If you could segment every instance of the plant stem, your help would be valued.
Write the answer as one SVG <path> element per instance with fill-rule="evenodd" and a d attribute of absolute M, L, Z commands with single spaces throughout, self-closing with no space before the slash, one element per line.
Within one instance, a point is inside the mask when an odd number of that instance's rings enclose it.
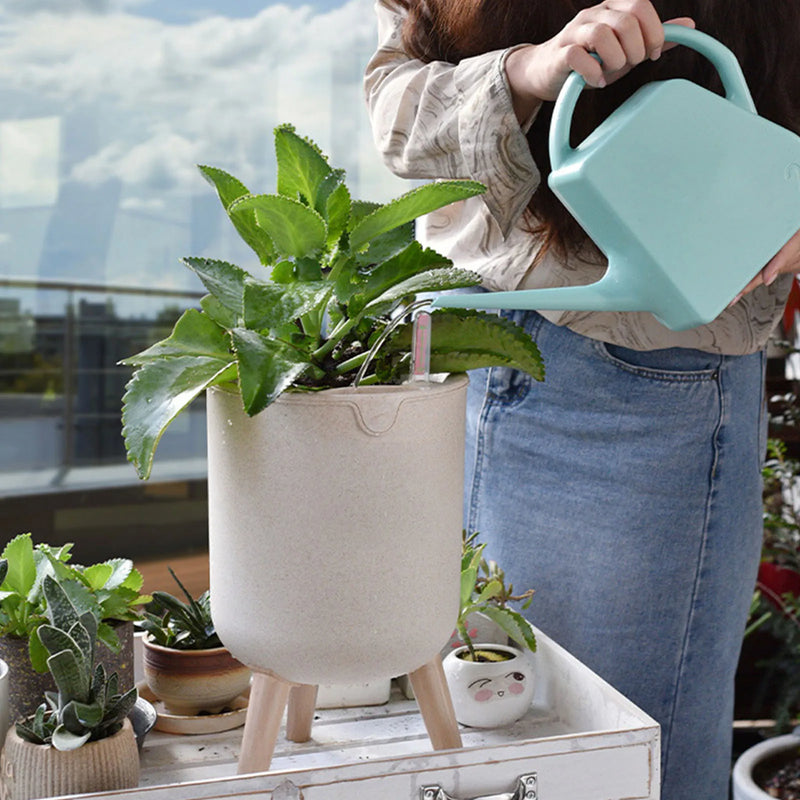
<path fill-rule="evenodd" d="M 467 631 L 465 623 L 460 618 L 456 625 L 459 637 L 467 647 L 472 661 L 478 661 L 472 640 Z"/>
<path fill-rule="evenodd" d="M 338 376 L 358 368 L 367 358 L 369 354 L 368 352 L 363 352 L 338 364 L 335 371 Z"/>
<path fill-rule="evenodd" d="M 311 360 L 318 361 L 331 352 L 346 334 L 356 325 L 361 317 L 342 320 L 336 328 L 331 333 L 326 341 L 316 350 L 311 355 Z"/>

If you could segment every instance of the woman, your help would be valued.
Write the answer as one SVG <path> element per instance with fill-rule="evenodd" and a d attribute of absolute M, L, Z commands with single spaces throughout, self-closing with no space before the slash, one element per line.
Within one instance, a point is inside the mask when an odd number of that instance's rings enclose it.
<path fill-rule="evenodd" d="M 766 426 L 762 400 L 765 344 L 780 315 L 794 272 L 800 271 L 800 230 L 713 323 L 687 331 L 671 332 L 646 312 L 508 312 L 538 340 L 548 372 L 544 384 L 507 368 L 475 372 L 470 385 L 465 526 L 480 533 L 516 585 L 536 587 L 535 622 L 661 723 L 663 799 L 722 800 L 726 798 L 731 751 L 733 680 L 761 547 L 761 464 Z M 712 66 L 691 50 L 664 44 L 661 19 L 698 27 L 725 42 L 739 57 L 760 114 L 800 132 L 800 2 L 776 0 L 767 5 L 740 0 L 607 0 L 599 5 L 565 0 L 377 0 L 380 45 L 367 68 L 365 84 L 376 144 L 393 172 L 412 178 L 473 178 L 487 185 L 487 193 L 429 215 L 420 232 L 429 244 L 482 276 L 485 289 L 502 290 L 593 282 L 606 268 L 600 253 L 547 188 L 547 134 L 552 102 L 570 71 L 577 70 L 596 91 L 583 93 L 572 125 L 578 142 L 642 82 L 681 75 L 714 89 L 719 85 Z"/>

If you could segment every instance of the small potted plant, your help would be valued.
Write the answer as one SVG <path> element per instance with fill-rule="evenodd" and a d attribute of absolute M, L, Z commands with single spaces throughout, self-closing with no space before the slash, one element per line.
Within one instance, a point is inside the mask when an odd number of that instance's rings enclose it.
<path fill-rule="evenodd" d="M 149 475 L 157 442 L 170 422 L 197 397 L 206 391 L 209 441 L 209 520 L 210 580 L 215 626 L 233 654 L 258 672 L 302 684 L 359 684 L 415 670 L 437 655 L 450 633 L 457 605 L 463 486 L 463 439 L 468 368 L 499 365 L 522 369 L 541 379 L 544 371 L 537 346 L 522 328 L 495 314 L 450 309 L 430 314 L 430 356 L 426 372 L 452 375 L 448 380 L 409 382 L 414 308 L 418 294 L 477 286 L 481 279 L 414 240 L 414 218 L 485 190 L 473 181 L 442 181 L 419 187 L 384 205 L 352 199 L 342 170 L 332 167 L 318 147 L 286 125 L 276 128 L 277 192 L 253 195 L 239 180 L 217 168 L 201 166 L 202 175 L 213 185 L 232 224 L 266 269 L 248 270 L 214 258 L 183 259 L 210 293 L 179 319 L 170 337 L 124 361 L 135 368 L 123 400 L 123 431 L 129 457 L 142 477 Z"/>
<path fill-rule="evenodd" d="M 48 653 L 47 664 L 58 691 L 45 693 L 46 702 L 40 705 L 33 716 L 17 722 L 7 733 L 2 758 L 1 778 L 4 784 L 4 796 L 15 800 L 135 787 L 139 778 L 139 756 L 132 726 L 127 717 L 137 701 L 137 688 L 121 691 L 117 673 L 107 675 L 104 666 L 96 662 L 97 624 L 95 616 L 89 611 L 80 613 L 60 585 L 49 574 L 43 580 L 43 590 L 47 603 L 47 622 L 39 626 L 38 635 Z"/>
<path fill-rule="evenodd" d="M 185 602 L 166 592 L 156 591 L 141 626 L 145 630 L 143 666 L 145 679 L 151 692 L 162 702 L 169 713 L 180 716 L 195 716 L 201 713 L 220 713 L 248 688 L 251 675 L 250 670 L 235 659 L 223 645 L 215 629 L 211 616 L 209 591 L 205 592 L 195 600 L 170 568 L 171 574 L 186 598 Z"/>
<path fill-rule="evenodd" d="M 108 670 L 118 672 L 122 687 L 133 687 L 133 623 L 141 618 L 140 607 L 151 599 L 141 593 L 143 578 L 130 559 L 118 558 L 87 566 L 71 563 L 72 544 L 55 547 L 42 543 L 34 546 L 31 533 L 22 533 L 10 540 L 0 555 L 0 656 L 10 667 L 9 705 L 11 719 L 27 716 L 36 708 L 44 691 L 54 688 L 52 677 L 47 668 L 48 653 L 38 635 L 38 629 L 46 620 L 46 600 L 43 590 L 45 578 L 49 576 L 58 583 L 80 613 L 91 611 L 97 622 L 97 637 L 105 646 L 98 651 L 98 658 Z"/>
<path fill-rule="evenodd" d="M 473 727 L 495 727 L 518 720 L 530 707 L 534 689 L 534 674 L 524 651 L 534 652 L 536 648 L 535 632 L 529 621 L 508 604 L 518 602 L 523 610 L 529 608 L 534 589 L 514 596 L 512 584 L 506 585 L 505 575 L 495 562 L 487 561 L 483 554 L 486 545 L 478 542 L 478 533 L 463 538 L 460 606 L 456 627 L 457 633 L 463 644 L 450 652 L 445 658 L 443 664 L 457 719 L 460 723 Z M 478 613 L 491 621 L 520 647 L 514 647 L 504 644 L 473 642 L 469 621 Z"/>

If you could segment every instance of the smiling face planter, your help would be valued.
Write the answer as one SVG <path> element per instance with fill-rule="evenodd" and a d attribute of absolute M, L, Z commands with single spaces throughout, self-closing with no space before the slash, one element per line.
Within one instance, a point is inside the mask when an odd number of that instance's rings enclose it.
<path fill-rule="evenodd" d="M 466 647 L 458 648 L 447 655 L 443 663 L 458 722 L 471 727 L 492 728 L 512 723 L 522 717 L 530 707 L 534 690 L 533 673 L 529 662 L 520 650 L 508 646 L 491 644 L 487 646 L 476 645 L 477 650 L 489 650 L 506 655 L 506 659 L 499 661 L 471 662 L 459 657 L 469 652 Z"/>

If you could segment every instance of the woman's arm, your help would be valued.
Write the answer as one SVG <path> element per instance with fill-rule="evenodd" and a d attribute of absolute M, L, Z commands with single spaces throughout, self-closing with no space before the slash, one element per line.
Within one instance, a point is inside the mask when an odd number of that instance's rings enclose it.
<path fill-rule="evenodd" d="M 386 0 L 376 0 L 380 44 L 366 68 L 364 86 L 375 143 L 387 166 L 398 176 L 412 178 L 469 178 L 484 183 L 488 190 L 483 200 L 503 231 L 507 232 L 522 213 L 539 182 L 539 172 L 532 159 L 525 135 L 516 117 L 504 68 L 505 60 L 513 50 L 492 52 L 463 60 L 457 65 L 439 61 L 424 63 L 409 56 L 403 49 L 401 30 L 405 13 Z"/>

